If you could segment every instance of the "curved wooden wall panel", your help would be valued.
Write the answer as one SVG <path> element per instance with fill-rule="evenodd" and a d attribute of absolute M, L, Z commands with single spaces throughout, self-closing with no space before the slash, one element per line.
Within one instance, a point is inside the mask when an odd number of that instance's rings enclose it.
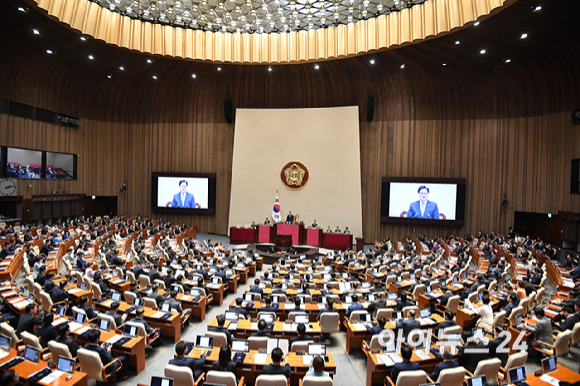
<path fill-rule="evenodd" d="M 476 20 L 485 18 L 493 12 L 498 12 L 517 0 L 428 0 L 424 3 L 386 15 L 345 25 L 333 26 L 323 29 L 285 33 L 257 34 L 235 34 L 186 29 L 136 20 L 111 11 L 87 0 L 28 0 L 35 2 L 52 17 L 87 35 L 117 46 L 152 54 L 229 63 L 292 63 L 341 58 L 359 55 L 371 51 L 387 49 L 417 42 L 459 29 Z"/>

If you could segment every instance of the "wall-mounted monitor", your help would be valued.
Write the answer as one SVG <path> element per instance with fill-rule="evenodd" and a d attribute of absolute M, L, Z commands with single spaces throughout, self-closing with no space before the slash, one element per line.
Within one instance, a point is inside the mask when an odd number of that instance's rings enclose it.
<path fill-rule="evenodd" d="M 463 226 L 464 222 L 466 185 L 464 179 L 413 178 L 389 177 L 382 177 L 381 206 L 381 223 L 390 223 L 424 225 L 453 226 Z"/>
<path fill-rule="evenodd" d="M 42 151 L 38 151 L 18 148 L 7 148 L 7 154 L 6 173 L 8 178 L 20 178 L 37 179 L 41 178 L 42 168 Z"/>
<path fill-rule="evenodd" d="M 216 174 L 206 173 L 172 173 L 154 172 L 152 175 L 152 210 L 156 212 L 211 215 L 215 213 L 216 178 Z"/>

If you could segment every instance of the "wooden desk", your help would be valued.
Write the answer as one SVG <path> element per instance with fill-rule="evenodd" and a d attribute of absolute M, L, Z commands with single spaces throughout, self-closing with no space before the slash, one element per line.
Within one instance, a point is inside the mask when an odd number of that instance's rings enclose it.
<path fill-rule="evenodd" d="M 15 370 L 21 379 L 27 380 L 30 376 L 48 366 L 48 362 L 41 360 L 37 364 L 29 361 L 25 360 L 10 368 L 11 370 Z M 71 379 L 67 381 L 66 379 L 69 374 L 64 374 L 48 385 L 53 386 L 86 386 L 88 378 L 86 373 L 78 371 L 74 371 Z M 18 355 L 15 349 L 11 349 L 8 355 L 0 360 L 0 366 Z"/>
<path fill-rule="evenodd" d="M 233 294 L 237 293 L 237 287 L 240 276 L 238 274 L 234 274 L 227 279 L 227 284 L 228 286 L 227 291 L 233 293 Z"/>
<path fill-rule="evenodd" d="M 220 307 L 223 303 L 224 295 L 224 291 L 228 288 L 226 287 L 227 283 L 225 284 L 222 283 L 217 286 L 213 286 L 212 284 L 206 284 L 206 286 L 212 295 L 214 295 L 214 299 L 216 299 Z"/>
<path fill-rule="evenodd" d="M 237 273 L 239 276 L 239 281 L 243 284 L 247 284 L 248 280 L 248 273 L 249 269 L 247 267 L 241 268 L 237 268 L 237 267 L 233 269 L 237 272 Z"/>
<path fill-rule="evenodd" d="M 297 336 L 296 325 L 294 324 L 287 324 L 283 322 L 275 322 L 272 331 L 266 331 L 271 333 L 272 338 L 285 339 L 289 339 Z M 230 333 L 237 338 L 242 339 L 246 339 L 254 332 L 258 331 L 257 323 L 247 320 L 239 320 L 236 330 L 231 330 Z M 314 341 L 320 341 L 321 334 L 319 322 L 311 322 L 312 329 L 307 328 L 306 335 L 311 336 Z M 208 323 L 208 328 L 218 326 L 216 317 L 214 318 Z M 293 330 L 284 330 L 284 325 L 293 326 Z M 224 326 L 227 328 L 231 321 L 226 321 Z"/>
<path fill-rule="evenodd" d="M 580 374 L 568 368 L 561 365 L 562 364 L 557 364 L 557 370 L 548 374 L 552 377 L 557 379 L 560 381 L 564 381 L 568 382 L 572 384 L 580 382 Z M 550 384 L 541 380 L 540 381 L 541 376 L 536 377 L 533 373 L 526 376 L 526 381 L 529 386 L 549 386 Z"/>
<path fill-rule="evenodd" d="M 174 313 L 166 320 L 161 319 L 156 315 L 159 311 L 152 309 L 154 308 L 144 307 L 144 314 L 143 318 L 154 328 L 161 328 L 161 335 L 171 337 L 177 342 L 181 339 L 181 315 L 178 313 Z M 105 312 L 110 309 L 112 300 L 106 299 L 103 301 L 95 301 L 95 308 L 100 311 Z M 133 306 L 123 301 L 120 301 L 119 312 L 123 313 L 127 313 L 128 317 L 127 320 L 133 319 L 135 316 L 135 312 L 128 313 L 127 310 L 133 307 Z"/>
<path fill-rule="evenodd" d="M 367 366 L 366 386 L 383 385 L 385 378 L 392 370 L 392 366 L 387 367 L 378 360 L 377 356 L 383 353 L 372 353 L 363 347 L 363 350 L 367 358 Z M 431 373 L 436 364 L 442 361 L 438 359 L 431 353 L 429 353 L 429 359 L 421 359 L 414 351 L 411 360 L 413 362 L 419 362 L 420 368 L 429 374 Z"/>

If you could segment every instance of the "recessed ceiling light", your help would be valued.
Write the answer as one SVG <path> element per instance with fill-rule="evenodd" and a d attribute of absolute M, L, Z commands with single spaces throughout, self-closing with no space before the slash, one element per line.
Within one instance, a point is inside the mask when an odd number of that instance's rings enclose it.
<path fill-rule="evenodd" d="M 110 75 L 107 75 L 107 78 L 110 79 L 112 78 L 112 75 L 108 74 Z"/>
<path fill-rule="evenodd" d="M 121 66 L 118 68 L 122 71 L 125 69 L 123 68 L 125 67 Z"/>
<path fill-rule="evenodd" d="M 539 11 L 543 8 L 540 6 L 536 6 L 534 9 L 534 11 Z"/>
<path fill-rule="evenodd" d="M 481 23 L 478 21 L 476 22 L 472 25 L 477 26 Z"/>
<path fill-rule="evenodd" d="M 49 49 L 45 51 L 47 52 L 45 53 L 52 54 L 53 52 L 53 51 Z"/>
<path fill-rule="evenodd" d="M 217 71 L 221 71 L 223 69 L 221 67 L 217 67 Z"/>
<path fill-rule="evenodd" d="M 481 51 L 480 49 L 480 54 L 485 54 L 486 52 L 485 48 L 484 50 L 483 48 Z"/>
<path fill-rule="evenodd" d="M 194 78 L 196 78 L 196 74 L 192 74 L 192 78 L 196 79 Z"/>
<path fill-rule="evenodd" d="M 152 79 L 156 79 L 155 80 L 158 78 L 156 77 L 158 76 L 154 75 L 153 74 Z"/>
<path fill-rule="evenodd" d="M 405 64 L 401 64 L 400 68 L 403 69 L 405 68 Z"/>
<path fill-rule="evenodd" d="M 91 60 L 92 60 L 95 58 L 91 55 L 90 55 L 87 57 Z"/>
<path fill-rule="evenodd" d="M 85 41 L 87 40 L 87 38 L 83 36 L 82 37 L 81 35 L 80 40 Z"/>
<path fill-rule="evenodd" d="M 33 32 L 35 35 L 40 35 L 40 32 L 36 29 L 34 29 Z"/>
<path fill-rule="evenodd" d="M 454 42 L 456 43 L 454 44 L 459 45 L 460 43 L 460 41 L 458 40 Z"/>
<path fill-rule="evenodd" d="M 147 59 L 147 63 L 152 63 L 152 60 L 151 59 Z"/>
<path fill-rule="evenodd" d="M 375 64 L 375 60 L 373 59 L 371 59 L 370 62 L 370 64 Z"/>
<path fill-rule="evenodd" d="M 26 10 L 26 9 L 22 7 L 18 7 L 18 11 L 23 12 L 27 11 Z"/>
<path fill-rule="evenodd" d="M 314 67 L 314 69 L 318 70 L 320 68 L 319 64 L 315 64 Z"/>
<path fill-rule="evenodd" d="M 272 70 L 272 68 L 270 67 L 268 67 L 268 71 L 271 72 Z"/>
<path fill-rule="evenodd" d="M 447 63 L 443 63 L 442 66 L 447 66 Z"/>
<path fill-rule="evenodd" d="M 520 37 L 520 39 L 524 39 L 528 37 L 529 36 L 525 33 L 523 33 Z"/>
<path fill-rule="evenodd" d="M 510 63 L 511 61 L 511 59 L 504 59 L 505 64 L 506 63 Z"/>

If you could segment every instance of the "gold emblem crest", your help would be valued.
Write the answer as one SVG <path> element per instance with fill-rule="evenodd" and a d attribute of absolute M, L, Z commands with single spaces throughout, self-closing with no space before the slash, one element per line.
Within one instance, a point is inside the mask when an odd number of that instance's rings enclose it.
<path fill-rule="evenodd" d="M 298 162 L 291 162 L 282 167 L 281 179 L 285 186 L 290 189 L 299 189 L 303 187 L 306 183 L 308 179 L 309 174 L 307 169 L 302 163 Z"/>

